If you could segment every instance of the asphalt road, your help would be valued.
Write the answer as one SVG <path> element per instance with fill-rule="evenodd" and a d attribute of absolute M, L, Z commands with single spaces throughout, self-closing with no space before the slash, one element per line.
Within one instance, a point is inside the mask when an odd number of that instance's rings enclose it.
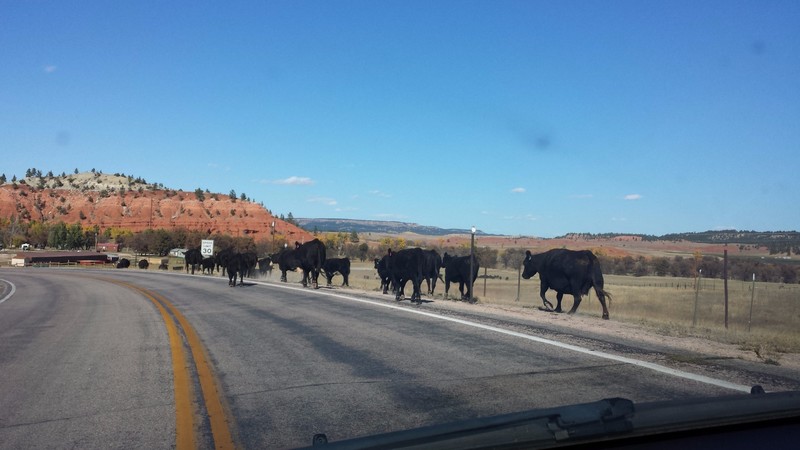
<path fill-rule="evenodd" d="M 325 433 L 332 441 L 447 422 L 537 408 L 623 397 L 636 402 L 732 394 L 747 388 L 735 377 L 703 366 L 698 380 L 681 376 L 693 369 L 683 363 L 680 374 L 631 363 L 637 354 L 634 342 L 612 352 L 566 348 L 529 337 L 537 334 L 533 323 L 503 323 L 495 318 L 465 317 L 431 303 L 416 306 L 338 289 L 305 290 L 296 284 L 254 283 L 232 289 L 222 277 L 190 276 L 136 270 L 5 269 L 0 270 L 0 448 L 162 448 L 182 445 L 201 447 L 287 448 L 310 445 L 313 434 Z"/>

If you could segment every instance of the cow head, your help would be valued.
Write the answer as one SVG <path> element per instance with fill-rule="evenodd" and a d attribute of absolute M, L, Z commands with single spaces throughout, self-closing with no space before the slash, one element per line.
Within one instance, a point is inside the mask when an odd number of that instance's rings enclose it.
<path fill-rule="evenodd" d="M 537 267 L 533 260 L 533 256 L 530 251 L 526 251 L 526 256 L 523 262 L 523 271 L 521 275 L 523 279 L 529 279 L 537 273 Z"/>
<path fill-rule="evenodd" d="M 449 255 L 446 251 L 442 259 L 442 263 L 443 265 L 447 265 L 453 258 L 453 256 Z"/>

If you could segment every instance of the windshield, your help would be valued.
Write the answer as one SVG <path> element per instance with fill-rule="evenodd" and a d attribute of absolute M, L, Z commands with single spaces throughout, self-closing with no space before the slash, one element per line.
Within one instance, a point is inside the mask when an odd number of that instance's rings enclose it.
<path fill-rule="evenodd" d="M 23 435 L 39 435 L 33 446 L 95 445 L 93 419 L 112 421 L 108 428 L 137 437 L 136 446 L 231 444 L 248 448 L 305 446 L 320 432 L 334 441 L 539 409 L 625 398 L 634 403 L 697 399 L 749 393 L 756 384 L 771 394 L 800 388 L 800 233 L 800 177 L 800 3 L 792 1 L 401 1 L 79 2 L 4 2 L 0 4 L 0 255 L 0 374 L 0 433 L 0 448 L 21 445 Z"/>

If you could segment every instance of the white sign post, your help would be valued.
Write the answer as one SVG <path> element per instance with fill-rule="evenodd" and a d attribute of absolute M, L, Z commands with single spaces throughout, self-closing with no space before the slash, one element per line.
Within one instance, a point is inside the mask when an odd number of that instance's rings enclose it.
<path fill-rule="evenodd" d="M 201 243 L 201 254 L 204 258 L 213 256 L 213 249 L 214 241 L 212 240 L 202 240 Z"/>

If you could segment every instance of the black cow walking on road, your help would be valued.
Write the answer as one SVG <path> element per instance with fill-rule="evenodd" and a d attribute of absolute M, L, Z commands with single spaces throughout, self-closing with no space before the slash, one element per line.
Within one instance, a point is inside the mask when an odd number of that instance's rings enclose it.
<path fill-rule="evenodd" d="M 424 277 L 425 258 L 423 254 L 423 250 L 419 248 L 412 248 L 393 252 L 390 248 L 387 254 L 386 265 L 388 269 L 392 282 L 396 289 L 396 300 L 402 300 L 403 296 L 403 288 L 407 281 L 412 281 L 413 291 L 410 301 L 417 303 L 421 303 L 421 283 Z"/>
<path fill-rule="evenodd" d="M 437 279 L 441 278 L 440 270 L 443 266 L 443 260 L 436 250 L 424 250 L 423 253 L 424 260 L 423 275 L 428 287 L 428 294 L 432 296 L 435 290 Z"/>
<path fill-rule="evenodd" d="M 205 274 L 207 270 L 209 274 L 213 275 L 215 266 L 215 261 L 213 257 L 206 257 L 201 261 L 202 273 Z"/>
<path fill-rule="evenodd" d="M 318 289 L 318 277 L 326 259 L 326 252 L 325 245 L 318 238 L 304 244 L 296 243 L 295 249 L 286 249 L 279 253 L 271 256 L 272 260 L 277 262 L 281 271 L 281 281 L 286 282 L 287 278 L 286 275 L 287 271 L 293 271 L 299 268 L 303 271 L 303 278 L 302 283 L 304 287 L 308 285 L 309 278 L 314 289 Z"/>
<path fill-rule="evenodd" d="M 388 254 L 379 259 L 377 258 L 374 259 L 374 267 L 377 271 L 379 277 L 381 281 L 381 285 L 380 288 L 383 294 L 387 294 L 391 281 L 391 275 L 387 266 Z"/>
<path fill-rule="evenodd" d="M 557 291 L 557 301 L 556 312 L 562 312 L 561 303 L 564 294 L 571 294 L 574 298 L 573 306 L 568 313 L 572 314 L 576 312 L 581 302 L 581 296 L 589 293 L 590 288 L 594 288 L 603 311 L 603 319 L 609 319 L 609 314 L 605 300 L 607 296 L 611 301 L 611 295 L 603 289 L 604 282 L 598 258 L 589 250 L 575 251 L 564 249 L 554 249 L 543 253 L 533 255 L 530 251 L 526 251 L 526 257 L 523 263 L 524 270 L 521 277 L 528 279 L 539 273 L 541 283 L 540 294 L 545 310 L 552 311 L 552 304 L 546 299 L 545 294 L 549 288 Z"/>
<path fill-rule="evenodd" d="M 226 269 L 229 281 L 229 286 L 235 287 L 236 285 L 237 274 L 239 277 L 239 285 L 243 285 L 243 280 L 244 274 L 247 269 L 243 254 L 237 253 L 231 253 L 226 257 L 225 268 Z"/>
<path fill-rule="evenodd" d="M 445 269 L 445 298 L 448 294 L 451 281 L 452 283 L 458 282 L 461 296 L 461 300 L 467 300 L 474 297 L 472 296 L 474 282 L 477 277 L 479 269 L 479 264 L 477 259 L 473 254 L 472 269 L 472 275 L 470 278 L 470 256 L 457 257 L 444 253 L 443 262 Z M 464 286 L 467 285 L 467 294 L 464 293 Z"/>
<path fill-rule="evenodd" d="M 259 258 L 257 264 L 258 268 L 258 272 L 261 277 L 265 277 L 266 275 L 271 274 L 272 268 L 272 261 L 270 257 Z"/>
<path fill-rule="evenodd" d="M 186 272 L 189 273 L 189 268 L 191 265 L 191 274 L 195 274 L 194 273 L 197 267 L 202 264 L 203 258 L 200 247 L 187 250 L 184 255 L 185 261 Z"/>
<path fill-rule="evenodd" d="M 349 286 L 350 262 L 349 258 L 345 257 L 345 258 L 327 258 L 323 266 L 323 270 L 327 279 L 327 285 L 331 287 L 333 276 L 337 273 L 341 274 L 343 278 L 342 286 Z"/>

